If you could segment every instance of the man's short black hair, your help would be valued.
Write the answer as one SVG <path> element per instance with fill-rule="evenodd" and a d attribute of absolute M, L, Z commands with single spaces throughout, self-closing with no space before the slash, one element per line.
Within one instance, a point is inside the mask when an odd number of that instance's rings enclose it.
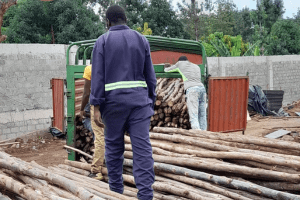
<path fill-rule="evenodd" d="M 178 61 L 188 61 L 187 57 L 186 56 L 183 56 L 179 57 Z"/>
<path fill-rule="evenodd" d="M 106 12 L 106 19 L 107 19 L 111 22 L 117 23 L 119 21 L 124 21 L 125 23 L 126 19 L 125 10 L 121 7 L 117 5 L 112 5 L 114 6 L 110 6 Z"/>

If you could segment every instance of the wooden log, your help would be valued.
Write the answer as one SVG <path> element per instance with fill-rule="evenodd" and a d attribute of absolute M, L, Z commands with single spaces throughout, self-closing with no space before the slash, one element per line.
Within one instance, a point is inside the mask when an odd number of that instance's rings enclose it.
<path fill-rule="evenodd" d="M 90 137 L 91 136 L 87 136 L 86 138 L 86 142 L 89 143 L 92 141 Z M 88 146 L 89 146 L 89 145 L 88 144 Z"/>
<path fill-rule="evenodd" d="M 173 92 L 175 88 L 173 86 L 170 91 L 164 96 L 162 101 L 166 102 L 166 101 Z"/>
<path fill-rule="evenodd" d="M 170 114 L 172 113 L 172 108 L 168 107 L 167 113 Z"/>
<path fill-rule="evenodd" d="M 167 83 L 168 79 L 167 80 L 166 78 L 162 80 L 158 86 L 158 93 L 161 89 L 162 91 L 163 86 Z"/>
<path fill-rule="evenodd" d="M 297 191 L 297 193 L 300 189 L 300 184 L 296 184 L 284 182 L 272 182 L 256 181 L 252 181 L 256 184 L 260 185 L 264 187 L 270 188 L 275 190 L 284 191 Z"/>
<path fill-rule="evenodd" d="M 216 151 L 232 151 L 236 152 L 251 153 L 266 156 L 270 155 L 272 153 L 266 153 L 259 151 L 244 149 L 240 149 L 227 146 L 223 145 L 215 144 L 213 143 L 203 142 L 199 140 L 196 140 L 190 137 L 179 135 L 181 136 L 175 135 L 170 135 L 155 133 L 150 133 L 150 138 L 155 139 L 170 140 L 168 141 L 187 143 L 185 144 L 190 144 L 205 148 Z M 286 155 L 275 156 L 272 154 L 273 159 L 277 158 L 276 159 L 281 163 L 284 164 L 284 162 L 288 159 L 285 159 Z M 297 161 L 286 161 L 294 163 L 293 166 L 298 166 Z"/>
<path fill-rule="evenodd" d="M 188 158 L 184 158 L 168 156 L 157 155 L 153 154 L 153 159 L 157 162 L 171 164 L 179 166 L 189 167 L 208 170 L 220 172 L 226 172 L 238 174 L 245 175 L 249 177 L 269 179 L 270 180 L 275 180 L 288 182 L 299 183 L 300 181 L 300 176 L 296 174 L 290 174 L 286 173 L 267 170 L 255 168 L 252 168 L 244 166 L 234 165 L 223 162 L 223 163 L 212 162 L 208 160 L 204 159 L 196 159 L 198 160 Z M 132 152 L 125 151 L 124 156 L 131 159 L 133 159 Z"/>
<path fill-rule="evenodd" d="M 198 130 L 189 130 L 189 132 L 194 134 L 194 136 L 211 139 L 228 141 L 233 142 L 237 142 L 247 144 L 254 144 L 262 146 L 277 148 L 281 149 L 285 149 L 300 150 L 300 144 L 295 142 L 291 142 L 273 139 L 265 138 L 261 137 L 259 138 L 251 136 L 240 136 L 242 135 L 237 136 L 230 134 L 222 133 L 222 134 L 214 132 Z M 164 130 L 167 131 L 175 131 L 173 130 Z M 181 131 L 183 135 L 185 131 Z M 158 131 L 161 132 L 163 131 Z"/>
<path fill-rule="evenodd" d="M 159 115 L 159 119 L 164 119 L 165 114 L 164 113 L 160 113 Z"/>
<path fill-rule="evenodd" d="M 40 179 L 42 179 L 57 185 L 65 189 L 66 190 L 71 192 L 78 197 L 83 200 L 98 200 L 102 199 L 98 197 L 94 195 L 93 195 L 84 189 L 84 188 L 76 186 L 73 182 L 69 180 L 64 177 L 54 174 L 49 171 L 43 171 L 36 168 L 33 169 L 29 164 L 27 165 L 22 164 L 18 163 L 13 159 L 7 159 L 0 159 L 0 167 L 5 168 L 3 169 L 8 169 L 16 173 L 22 174 Z M 4 152 L 0 152 L 1 155 Z"/>
<path fill-rule="evenodd" d="M 255 200 L 271 200 L 271 198 L 264 197 L 260 195 L 256 195 L 249 192 L 244 191 L 240 190 L 233 189 L 229 188 L 222 187 L 220 186 L 216 186 L 218 187 L 226 189 L 229 192 L 233 192 L 248 198 Z"/>
<path fill-rule="evenodd" d="M 277 153 L 277 154 L 296 155 L 298 156 L 296 157 L 294 156 L 289 158 L 294 159 L 296 159 L 300 161 L 300 157 L 298 157 L 299 154 L 300 156 L 300 152 L 298 151 L 290 150 L 286 150 L 268 147 L 261 146 L 257 145 L 250 144 L 246 144 L 234 142 L 229 142 L 227 141 L 206 139 L 206 141 L 210 140 L 212 142 L 217 144 L 221 144 L 234 147 L 249 149 L 256 150 L 271 152 Z M 155 129 L 152 131 L 156 132 L 169 133 L 173 134 L 172 133 L 187 135 L 190 136 L 195 136 L 195 134 L 188 132 L 182 132 L 182 130 L 178 130 L 174 129 L 165 131 L 166 130 L 161 130 Z"/>
<path fill-rule="evenodd" d="M 157 94 L 157 99 L 161 100 L 165 99 L 163 98 L 168 94 L 175 84 L 174 81 L 173 83 L 169 85 L 167 89 L 162 92 L 158 95 Z"/>
<path fill-rule="evenodd" d="M 31 186 L 25 185 L 20 182 L 13 179 L 8 176 L 1 174 L 0 175 L 0 185 L 4 188 L 6 188 L 15 193 L 26 199 L 31 200 L 45 200 L 50 198 L 46 198 L 36 192 L 35 191 Z"/>
<path fill-rule="evenodd" d="M 183 94 L 183 87 L 181 87 L 178 93 L 175 93 L 175 90 L 174 93 L 175 94 L 168 102 L 168 106 L 170 107 L 174 106 L 174 104 L 178 102 L 181 98 Z"/>
<path fill-rule="evenodd" d="M 90 155 L 84 152 L 72 147 L 65 145 L 64 144 L 64 148 L 70 149 L 83 155 L 89 158 L 93 159 L 94 158 Z"/>
<path fill-rule="evenodd" d="M 164 113 L 167 114 L 168 114 L 168 107 L 165 107 L 164 109 Z"/>
<path fill-rule="evenodd" d="M 163 121 L 159 121 L 158 125 L 157 126 L 157 127 L 161 127 L 164 123 Z"/>
<path fill-rule="evenodd" d="M 180 176 L 168 173 L 162 172 L 157 172 L 159 175 L 174 179 L 174 180 L 182 182 L 195 186 L 206 189 L 207 190 L 218 193 L 233 199 L 240 200 L 251 200 L 248 198 L 238 194 L 216 186 L 210 183 L 203 181 L 186 177 L 184 176 Z"/>
<path fill-rule="evenodd" d="M 260 168 L 268 170 L 275 171 L 283 172 L 293 174 L 300 174 L 300 172 L 296 170 L 290 169 L 292 168 L 283 167 L 275 165 L 270 165 L 256 162 L 252 161 L 240 160 L 228 160 L 228 161 L 241 165 L 252 167 Z"/>
<path fill-rule="evenodd" d="M 191 193 L 195 193 L 200 195 L 206 199 L 206 198 L 211 199 L 219 199 L 226 200 L 230 200 L 232 199 L 225 196 L 218 194 L 212 193 L 208 191 L 204 191 L 204 190 L 200 188 L 196 188 L 192 186 L 170 179 L 156 175 L 155 178 L 156 181 L 161 181 L 159 182 L 165 183 L 178 188 L 184 189 L 190 192 Z M 197 196 L 193 197 L 196 198 L 197 198 Z"/>
<path fill-rule="evenodd" d="M 163 112 L 163 110 L 162 109 L 158 109 L 157 112 L 159 114 Z"/>
<path fill-rule="evenodd" d="M 300 162 L 294 160 L 290 160 L 277 158 L 272 158 L 255 154 L 238 152 L 224 152 L 204 151 L 199 151 L 191 150 L 179 147 L 175 145 L 170 145 L 159 143 L 161 144 L 155 143 L 156 146 L 161 148 L 164 149 L 175 152 L 185 154 L 195 155 L 199 157 L 206 158 L 226 159 L 243 160 L 254 161 L 270 165 L 278 165 L 295 168 L 298 169 L 300 168 Z"/>
<path fill-rule="evenodd" d="M 154 120 L 158 121 L 159 119 L 159 115 L 158 114 L 153 116 Z"/>
<path fill-rule="evenodd" d="M 172 100 L 174 96 L 177 95 L 178 91 L 180 87 L 179 80 L 177 80 L 174 85 L 174 89 L 172 93 L 172 95 L 171 93 L 167 99 L 165 99 L 165 102 L 167 102 L 171 101 L 171 98 Z"/>
<path fill-rule="evenodd" d="M 103 198 L 107 198 L 107 195 L 113 197 L 123 200 L 132 199 L 132 200 L 136 198 L 129 197 L 112 191 L 108 190 L 108 186 L 106 183 L 84 176 L 65 170 L 59 168 L 49 167 L 52 170 L 57 174 L 59 174 L 74 181 L 78 184 L 85 188 L 87 188 L 87 187 L 97 191 L 105 195 L 106 196 L 100 196 Z"/>
<path fill-rule="evenodd" d="M 171 122 L 171 117 L 165 117 L 165 120 L 163 121 L 167 122 Z"/>
<path fill-rule="evenodd" d="M 159 121 L 153 120 L 151 123 L 152 126 L 155 126 L 158 122 Z"/>
<path fill-rule="evenodd" d="M 48 185 L 41 182 L 37 180 L 27 176 L 21 175 L 17 175 L 12 172 L 13 171 L 6 170 L 5 172 L 12 176 L 13 177 L 21 180 L 28 185 L 30 185 L 36 190 L 37 190 L 41 191 L 44 196 L 52 200 L 66 200 L 65 198 L 61 198 L 56 192 L 53 188 L 48 187 Z M 70 193 L 69 194 L 68 199 L 80 200 L 79 198 Z"/>
<path fill-rule="evenodd" d="M 181 115 L 183 116 L 187 111 L 187 104 L 184 104 L 184 105 L 181 111 Z"/>
<path fill-rule="evenodd" d="M 161 106 L 159 107 L 163 108 L 167 107 L 167 102 L 162 102 Z"/>
<path fill-rule="evenodd" d="M 161 100 L 156 100 L 155 104 L 156 106 L 160 106 L 161 104 Z"/>
<path fill-rule="evenodd" d="M 164 192 L 168 192 L 173 194 L 177 194 L 175 195 L 183 197 L 188 197 L 189 199 L 206 200 L 212 200 L 214 199 L 208 198 L 206 196 L 206 198 L 199 195 L 193 192 L 191 192 L 185 189 L 183 189 L 176 187 L 172 186 L 169 184 L 162 183 L 158 182 L 155 182 L 152 187 L 156 189 L 155 190 L 163 191 Z"/>
<path fill-rule="evenodd" d="M 300 197 L 296 195 L 278 191 L 260 186 L 258 185 L 227 178 L 227 177 L 218 176 L 198 171 L 191 170 L 186 168 L 167 164 L 154 162 L 154 169 L 157 170 L 161 171 L 175 174 L 179 175 L 183 175 L 189 177 L 210 182 L 217 184 L 223 185 L 227 187 L 231 187 L 237 189 L 247 191 L 256 194 L 275 199 L 288 199 L 293 200 L 291 199 L 299 200 L 300 198 Z M 129 159 L 124 159 L 124 163 L 122 163 L 126 166 L 133 166 L 133 161 Z"/>
<path fill-rule="evenodd" d="M 72 172 L 82 175 L 87 176 L 90 174 L 90 171 L 80 169 L 66 165 L 62 164 L 59 164 L 58 167 L 69 171 Z"/>

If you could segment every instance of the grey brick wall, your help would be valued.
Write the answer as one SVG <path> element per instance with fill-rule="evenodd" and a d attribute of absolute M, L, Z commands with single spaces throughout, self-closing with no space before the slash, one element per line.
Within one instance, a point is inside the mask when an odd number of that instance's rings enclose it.
<path fill-rule="evenodd" d="M 49 128 L 51 124 L 52 110 L 52 91 L 50 88 L 50 79 L 59 77 L 66 78 L 66 53 L 67 45 L 28 44 L 0 44 L 0 130 L 0 140 L 14 138 L 29 132 Z M 73 48 L 70 55 L 73 55 L 77 48 Z"/>
<path fill-rule="evenodd" d="M 300 99 L 300 55 L 293 55 L 291 56 L 279 56 L 239 57 L 218 57 L 208 58 L 208 64 L 209 72 L 213 77 L 220 76 L 245 76 L 248 71 L 250 80 L 250 85 L 257 85 L 261 86 L 265 90 L 284 90 L 284 95 L 283 104 L 285 105 L 292 102 Z"/>

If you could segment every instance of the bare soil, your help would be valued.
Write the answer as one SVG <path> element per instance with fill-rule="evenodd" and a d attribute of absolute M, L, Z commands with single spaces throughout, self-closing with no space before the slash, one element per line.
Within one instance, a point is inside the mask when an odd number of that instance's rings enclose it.
<path fill-rule="evenodd" d="M 62 147 L 66 144 L 66 140 L 58 139 L 45 140 L 41 139 L 36 139 L 38 140 L 34 141 L 24 144 L 24 143 L 18 148 L 12 147 L 5 150 L 5 151 L 13 156 L 21 159 L 28 162 L 34 161 L 41 165 L 45 167 L 58 165 L 59 164 L 63 164 L 65 159 L 67 159 L 68 155 L 67 151 Z"/>

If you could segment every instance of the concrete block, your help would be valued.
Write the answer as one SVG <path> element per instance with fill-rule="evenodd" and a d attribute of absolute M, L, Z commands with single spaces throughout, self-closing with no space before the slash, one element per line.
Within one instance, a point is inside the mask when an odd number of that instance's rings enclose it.
<path fill-rule="evenodd" d="M 11 133 L 11 129 L 9 128 L 5 128 L 7 129 L 2 129 L 2 133 L 5 135 L 10 134 Z"/>
<path fill-rule="evenodd" d="M 17 134 L 16 133 L 12 133 L 12 134 L 7 135 L 7 139 L 13 139 L 17 138 Z"/>
<path fill-rule="evenodd" d="M 13 122 L 8 122 L 10 123 L 6 123 L 6 127 L 8 128 L 12 128 L 15 127 L 15 123 Z"/>
<path fill-rule="evenodd" d="M 27 132 L 28 130 L 28 126 L 24 126 L 20 127 L 20 132 Z"/>
<path fill-rule="evenodd" d="M 2 135 L 1 133 L 0 137 L 0 141 L 5 140 L 7 139 L 7 135 Z"/>
<path fill-rule="evenodd" d="M 20 128 L 18 127 L 13 127 L 15 128 L 11 128 L 11 133 L 16 133 L 20 131 Z"/>
<path fill-rule="evenodd" d="M 37 125 L 36 126 L 36 130 L 44 129 L 44 124 L 39 124 Z"/>
<path fill-rule="evenodd" d="M 35 131 L 36 129 L 36 125 L 30 125 L 26 128 L 28 128 L 28 131 Z"/>

